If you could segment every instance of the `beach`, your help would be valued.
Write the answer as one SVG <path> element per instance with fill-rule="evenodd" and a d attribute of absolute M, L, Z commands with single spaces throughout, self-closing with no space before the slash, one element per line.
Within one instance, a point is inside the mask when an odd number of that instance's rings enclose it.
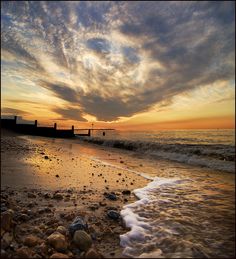
<path fill-rule="evenodd" d="M 7 219 L 1 229 L 2 254 L 14 258 L 18 257 L 39 258 L 93 258 L 146 257 L 165 258 L 185 256 L 192 258 L 222 256 L 234 256 L 234 174 L 222 172 L 207 168 L 197 167 L 166 160 L 154 160 L 136 152 L 101 146 L 72 139 L 56 139 L 43 137 L 18 135 L 2 129 L 1 148 L 1 212 Z M 80 250 L 69 230 L 70 226 L 77 216 L 87 226 L 83 228 L 91 240 L 89 247 Z M 58 233 L 63 236 L 59 247 L 49 240 Z"/>
<path fill-rule="evenodd" d="M 12 234 L 6 236 L 6 232 L 1 233 L 3 242 L 2 248 L 7 250 L 7 254 L 16 255 L 21 246 L 25 247 L 24 242 L 25 238 L 30 235 L 34 235 L 39 239 L 39 243 L 35 246 L 28 249 L 25 255 L 31 257 L 36 254 L 42 257 L 49 257 L 57 251 L 51 250 L 44 254 L 40 248 L 45 242 L 47 237 L 55 231 L 58 226 L 63 226 L 67 229 L 69 224 L 73 221 L 76 216 L 81 216 L 88 225 L 89 228 L 88 233 L 94 237 L 93 244 L 100 253 L 105 257 L 121 257 L 121 251 L 119 235 L 127 231 L 121 219 L 112 219 L 107 216 L 108 211 L 115 211 L 119 212 L 124 204 L 134 201 L 135 197 L 130 192 L 132 189 L 144 186 L 148 181 L 141 177 L 121 169 L 109 167 L 87 157 L 83 157 L 80 151 L 80 147 L 72 148 L 72 140 L 53 140 L 48 138 L 38 137 L 22 137 L 10 132 L 4 131 L 2 134 L 2 140 L 1 153 L 2 157 L 1 172 L 1 188 L 2 206 L 14 211 L 17 228 L 14 225 L 14 239 Z M 81 256 L 80 250 L 73 253 L 73 249 L 68 249 L 67 256 Z M 106 194 L 115 193 L 116 200 L 106 198 Z M 122 162 L 120 157 L 113 158 L 112 153 L 106 154 L 112 159 L 117 159 L 117 163 Z M 127 191 L 124 195 L 121 191 Z"/>

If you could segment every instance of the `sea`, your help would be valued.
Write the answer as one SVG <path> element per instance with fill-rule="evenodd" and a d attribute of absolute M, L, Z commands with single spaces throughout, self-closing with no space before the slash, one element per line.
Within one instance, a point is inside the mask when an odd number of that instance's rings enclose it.
<path fill-rule="evenodd" d="M 123 256 L 129 258 L 227 258 L 235 256 L 235 130 L 227 130 L 217 129 L 219 130 L 138 131 L 134 132 L 114 131 L 93 131 L 91 137 L 77 137 L 82 141 L 96 144 L 104 147 L 115 148 L 132 153 L 134 163 L 138 163 L 140 157 L 145 162 L 133 170 L 127 169 L 150 180 L 149 184 L 143 188 L 132 190 L 138 200 L 133 203 L 125 205 L 120 213 L 127 228 L 127 233 L 120 235 L 120 244 L 123 249 Z"/>

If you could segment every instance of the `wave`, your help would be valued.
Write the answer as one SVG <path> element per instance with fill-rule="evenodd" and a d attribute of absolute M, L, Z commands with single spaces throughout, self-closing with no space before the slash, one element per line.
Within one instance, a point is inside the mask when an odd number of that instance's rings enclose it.
<path fill-rule="evenodd" d="M 103 139 L 96 137 L 77 137 L 80 139 L 87 142 L 100 145 L 127 150 L 138 152 L 142 153 L 153 158 L 162 158 L 174 161 L 195 165 L 201 166 L 223 171 L 230 172 L 235 172 L 235 146 L 231 145 L 219 144 L 182 144 L 176 143 L 174 144 L 153 142 L 149 141 L 118 140 L 110 139 Z"/>

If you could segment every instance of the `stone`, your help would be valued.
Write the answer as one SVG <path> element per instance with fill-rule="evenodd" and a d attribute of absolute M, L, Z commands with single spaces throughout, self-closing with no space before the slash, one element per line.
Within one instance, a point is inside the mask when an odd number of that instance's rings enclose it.
<path fill-rule="evenodd" d="M 49 159 L 49 157 L 48 156 L 44 156 L 45 159 Z"/>
<path fill-rule="evenodd" d="M 91 248 L 86 252 L 85 257 L 86 258 L 103 258 L 103 256 L 94 249 L 92 248 Z"/>
<path fill-rule="evenodd" d="M 122 193 L 124 195 L 130 195 L 131 194 L 130 190 L 123 190 Z"/>
<path fill-rule="evenodd" d="M 32 258 L 33 254 L 31 250 L 27 247 L 22 247 L 16 250 L 16 254 L 18 258 Z"/>
<path fill-rule="evenodd" d="M 7 253 L 4 249 L 1 249 L 1 254 L 0 258 L 8 258 Z"/>
<path fill-rule="evenodd" d="M 40 241 L 39 238 L 33 235 L 30 235 L 26 237 L 24 241 L 24 245 L 28 246 L 29 247 L 33 247 L 37 245 Z"/>
<path fill-rule="evenodd" d="M 57 174 L 56 173 L 55 177 L 59 178 L 59 175 Z"/>
<path fill-rule="evenodd" d="M 58 232 L 64 235 L 66 235 L 67 231 L 67 229 L 63 226 L 58 226 L 56 230 Z"/>
<path fill-rule="evenodd" d="M 13 214 L 14 214 L 13 210 L 8 210 L 2 213 L 1 214 L 1 228 L 6 231 L 10 231 L 12 227 Z"/>
<path fill-rule="evenodd" d="M 74 244 L 81 250 L 84 251 L 88 251 L 92 244 L 92 240 L 90 236 L 91 235 L 88 235 L 85 231 L 81 230 L 77 230 L 74 234 L 73 239 Z"/>
<path fill-rule="evenodd" d="M 49 257 L 52 258 L 60 258 L 58 259 L 63 258 L 69 258 L 69 256 L 65 254 L 59 253 L 55 253 Z"/>
<path fill-rule="evenodd" d="M 87 230 L 88 228 L 88 227 L 87 223 L 84 222 L 82 218 L 78 216 L 78 218 L 77 216 L 71 224 L 70 224 L 69 228 L 69 232 L 71 236 L 73 236 L 75 232 L 75 231 L 80 230 Z"/>
<path fill-rule="evenodd" d="M 111 200 L 117 200 L 116 194 L 114 193 L 109 193 L 106 195 L 106 199 L 107 198 Z"/>
<path fill-rule="evenodd" d="M 30 218 L 27 214 L 22 213 L 18 215 L 17 220 L 24 222 L 28 221 Z"/>
<path fill-rule="evenodd" d="M 30 193 L 30 191 L 27 196 L 29 197 L 27 198 L 36 198 L 36 195 L 34 193 Z"/>
<path fill-rule="evenodd" d="M 114 220 L 118 220 L 120 217 L 119 213 L 113 210 L 109 210 L 107 213 L 107 216 L 112 219 Z"/>
<path fill-rule="evenodd" d="M 53 196 L 53 198 L 59 200 L 63 199 L 63 195 L 59 193 L 55 193 Z"/>
<path fill-rule="evenodd" d="M 13 240 L 13 238 L 12 234 L 11 234 L 8 232 L 6 232 L 3 236 L 1 240 L 1 247 L 4 249 L 8 248 Z"/>
<path fill-rule="evenodd" d="M 65 251 L 66 250 L 68 245 L 66 241 L 65 236 L 60 233 L 56 232 L 54 232 L 54 233 L 50 235 L 47 239 L 48 242 L 56 251 L 61 252 Z"/>

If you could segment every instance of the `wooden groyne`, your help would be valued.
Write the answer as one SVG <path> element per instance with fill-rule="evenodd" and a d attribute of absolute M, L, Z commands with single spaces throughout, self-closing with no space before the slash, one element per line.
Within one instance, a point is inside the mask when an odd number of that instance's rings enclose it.
<path fill-rule="evenodd" d="M 18 124 L 17 121 L 17 116 L 14 116 L 14 119 L 2 119 L 1 117 L 1 127 L 4 128 L 17 132 L 24 134 L 50 137 L 61 138 L 70 138 L 75 137 L 74 131 L 74 127 L 73 125 L 71 129 L 65 130 L 57 129 L 57 125 L 55 122 L 54 127 L 38 127 L 36 119 L 34 124 Z M 89 134 L 84 134 L 82 135 L 90 136 L 90 132 L 87 133 Z"/>

